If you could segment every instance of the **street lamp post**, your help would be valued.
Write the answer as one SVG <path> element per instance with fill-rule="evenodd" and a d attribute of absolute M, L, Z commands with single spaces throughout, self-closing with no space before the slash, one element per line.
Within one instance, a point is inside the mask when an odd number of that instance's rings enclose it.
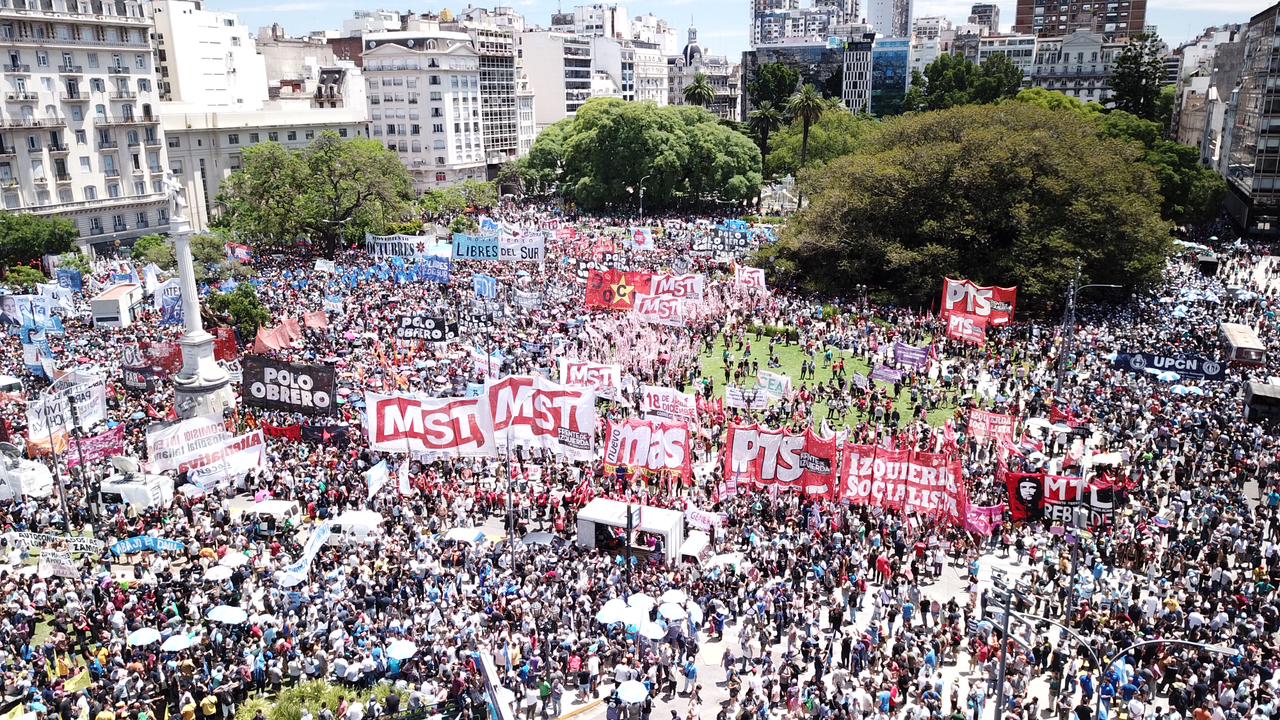
<path fill-rule="evenodd" d="M 1045 622 L 1059 628 L 1070 635 L 1088 654 L 1094 665 L 1099 677 L 1093 720 L 1099 720 L 1102 702 L 1101 681 L 1104 674 L 1116 661 L 1138 648 L 1153 645 L 1177 645 L 1192 647 L 1214 653 L 1226 655 L 1237 655 L 1241 652 L 1234 648 L 1178 639 L 1161 638 L 1139 641 L 1119 650 L 1106 658 L 1105 665 L 1090 642 L 1075 631 L 1060 622 L 1045 617 L 1014 611 L 1012 614 L 1025 621 Z"/>
<path fill-rule="evenodd" d="M 1065 370 L 1065 357 L 1074 351 L 1074 345 L 1076 322 L 1075 311 L 1077 293 L 1083 290 L 1097 288 L 1119 289 L 1121 285 L 1109 284 L 1096 284 L 1078 285 L 1081 275 L 1081 263 L 1078 259 L 1076 272 L 1068 288 L 1066 309 L 1064 313 L 1063 330 L 1063 341 L 1062 348 L 1056 363 L 1054 389 L 1055 400 L 1060 391 Z"/>
<path fill-rule="evenodd" d="M 651 176 L 651 172 L 642 177 L 639 184 L 638 196 L 639 198 L 639 216 L 643 218 L 643 201 L 645 189 L 645 181 Z"/>

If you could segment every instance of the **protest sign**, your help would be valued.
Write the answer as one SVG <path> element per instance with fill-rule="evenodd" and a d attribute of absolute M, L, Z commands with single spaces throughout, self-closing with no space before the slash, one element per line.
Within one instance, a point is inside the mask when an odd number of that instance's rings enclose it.
<path fill-rule="evenodd" d="M 962 475 L 960 459 L 953 455 L 918 453 L 907 449 L 887 450 L 878 446 L 845 445 L 842 468 L 842 496 L 852 503 L 939 518 L 960 526 L 967 516 L 968 498 Z"/>
<path fill-rule="evenodd" d="M 146 439 L 149 459 L 148 468 L 150 472 L 160 472 L 177 468 L 181 460 L 213 448 L 219 447 L 232 437 L 223 423 L 209 418 L 198 417 L 171 424 L 153 424 L 146 430 Z"/>
<path fill-rule="evenodd" d="M 69 447 L 64 456 L 68 468 L 77 467 L 81 462 L 94 463 L 118 455 L 123 455 L 125 451 L 124 440 L 124 425 L 121 424 L 112 429 L 91 437 L 83 438 L 72 438 L 69 443 Z"/>
<path fill-rule="evenodd" d="M 693 395 L 679 392 L 673 389 L 649 385 L 641 385 L 641 410 L 648 415 L 657 417 L 696 423 L 698 418 L 696 401 Z"/>
<path fill-rule="evenodd" d="M 454 233 L 452 237 L 452 257 L 456 260 L 497 261 L 501 259 L 500 243 L 498 235 L 473 235 L 462 233 Z"/>
<path fill-rule="evenodd" d="M 929 357 L 929 350 L 927 347 L 923 348 L 918 348 L 899 341 L 895 341 L 894 346 L 894 360 L 898 363 L 913 370 L 922 370 L 927 366 Z"/>
<path fill-rule="evenodd" d="M 968 429 L 968 434 L 975 439 L 992 439 L 1003 442 L 1014 442 L 1014 426 L 1015 418 L 1010 415 L 994 413 L 978 409 L 970 410 Z"/>
<path fill-rule="evenodd" d="M 589 387 L 598 390 L 615 392 L 621 389 L 621 370 L 619 365 L 613 364 L 603 364 L 586 361 L 563 358 L 558 358 L 559 376 L 559 382 L 564 385 L 574 387 Z"/>
<path fill-rule="evenodd" d="M 243 363 L 243 397 L 245 405 L 315 415 L 331 414 L 334 408 L 335 373 L 332 367 L 293 364 L 256 355 L 247 355 Z"/>
<path fill-rule="evenodd" d="M 769 394 L 765 388 L 759 385 L 749 388 L 745 388 L 731 385 L 726 387 L 724 399 L 726 407 L 755 410 L 767 409 L 770 398 Z"/>
<path fill-rule="evenodd" d="M 947 316 L 957 312 L 983 319 L 985 324 L 996 325 L 1006 324 L 1012 320 L 1016 301 L 1017 287 L 979 286 L 968 280 L 956 280 L 945 277 L 941 314 Z"/>
<path fill-rule="evenodd" d="M 669 472 L 678 474 L 688 480 L 692 471 L 692 448 L 690 444 L 689 427 L 685 422 L 643 420 L 631 418 L 620 423 L 610 422 L 607 429 L 607 436 L 603 461 L 606 466 L 621 466 L 659 472 Z"/>
<path fill-rule="evenodd" d="M 834 436 L 824 439 L 809 429 L 799 435 L 780 430 L 770 430 L 759 425 L 743 426 L 733 425 L 729 429 L 725 452 L 725 477 L 734 476 L 740 484 L 745 481 L 760 487 L 801 491 L 807 495 L 834 498 L 839 486 L 837 473 L 838 452 Z"/>
<path fill-rule="evenodd" d="M 1189 379 L 1218 381 L 1226 378 L 1226 363 L 1196 355 L 1181 355 L 1175 356 L 1141 352 L 1136 353 L 1117 353 L 1112 363 L 1115 368 L 1138 372 L 1161 372 L 1170 371 L 1175 372 L 1182 378 Z"/>
<path fill-rule="evenodd" d="M 186 549 L 184 543 L 177 541 L 144 535 L 125 539 L 117 542 L 111 546 L 110 550 L 116 557 L 143 552 L 182 552 Z"/>
<path fill-rule="evenodd" d="M 459 336 L 458 323 L 449 321 L 444 318 L 431 317 L 423 315 L 398 315 L 393 337 L 403 340 L 424 340 L 434 342 L 442 342 L 455 339 Z"/>
<path fill-rule="evenodd" d="M 410 258 L 422 256 L 437 256 L 442 247 L 447 249 L 449 245 L 440 243 L 435 236 L 420 236 L 398 235 L 376 236 L 366 232 L 366 251 L 371 257 L 380 258 L 398 257 L 405 258 Z M 449 257 L 447 251 L 445 257 Z"/>
<path fill-rule="evenodd" d="M 986 339 L 987 318 L 974 314 L 953 310 L 947 316 L 947 329 L 946 334 L 948 338 L 976 345 L 982 345 Z"/>
<path fill-rule="evenodd" d="M 632 311 L 644 322 L 676 327 L 683 327 L 685 323 L 682 300 L 676 297 L 665 295 L 660 296 L 646 295 L 637 295 Z"/>

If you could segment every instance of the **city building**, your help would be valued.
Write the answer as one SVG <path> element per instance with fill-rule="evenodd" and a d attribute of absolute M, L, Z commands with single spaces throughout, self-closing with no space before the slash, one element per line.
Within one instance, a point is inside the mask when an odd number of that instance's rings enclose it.
<path fill-rule="evenodd" d="M 1101 3 L 1090 0 L 1066 0 L 1051 2 L 1047 0 L 1017 0 L 1012 32 L 1034 34 L 1040 37 L 1063 37 L 1080 30 L 1102 34 L 1106 41 L 1125 40 L 1146 31 L 1146 0 L 1130 0 Z"/>
<path fill-rule="evenodd" d="M 187 103 L 210 108 L 257 109 L 267 98 L 266 67 L 258 56 L 253 33 L 232 13 L 205 10 L 201 0 L 150 0 L 145 7 L 154 22 L 157 70 L 160 77 L 160 99 L 167 102 Z M 174 42 L 179 37 L 187 42 Z"/>
<path fill-rule="evenodd" d="M 912 24 L 912 37 L 923 40 L 937 40 L 947 32 L 953 30 L 952 22 L 944 16 L 925 16 L 915 18 Z"/>
<path fill-rule="evenodd" d="M 980 64 L 992 56 L 1003 55 L 1022 71 L 1024 79 L 1031 75 L 1035 62 L 1037 39 L 1034 35 L 1014 34 L 995 34 L 978 36 L 970 35 L 962 36 L 966 39 L 976 37 L 976 56 L 970 59 Z"/>
<path fill-rule="evenodd" d="M 797 8 L 759 13 L 754 16 L 751 41 L 753 46 L 777 43 L 788 40 L 811 40 L 824 41 L 837 33 L 837 28 L 848 21 L 847 16 L 838 6 L 821 6 L 808 8 Z"/>
<path fill-rule="evenodd" d="M 680 49 L 677 32 L 663 19 L 657 17 L 650 13 L 634 17 L 632 24 L 632 39 L 642 46 L 654 49 L 663 59 L 663 64 L 665 69 L 665 58 L 677 55 Z"/>
<path fill-rule="evenodd" d="M 848 105 L 852 103 L 858 105 L 860 101 L 849 96 L 846 72 L 847 41 L 830 42 L 793 40 L 760 46 L 743 53 L 742 64 L 743 87 L 749 86 L 762 66 L 773 63 L 780 63 L 798 72 L 802 83 L 814 85 L 826 98 L 839 98 Z M 750 97 L 744 94 L 743 117 L 747 117 L 753 109 L 750 102 Z M 849 36 L 860 39 L 866 31 L 865 25 L 861 31 Z M 868 45 L 866 52 L 871 52 Z"/>
<path fill-rule="evenodd" d="M 1086 102 L 1108 103 L 1110 96 L 1110 80 L 1115 60 L 1127 42 L 1108 41 L 1102 34 L 1080 29 L 1064 37 L 1041 37 L 1036 46 L 1035 59 L 1025 85 L 1060 92 Z"/>
<path fill-rule="evenodd" d="M 913 73 L 917 72 L 923 74 L 925 69 L 945 52 L 942 48 L 941 42 L 938 38 L 925 39 L 913 37 L 910 48 L 909 59 L 909 71 Z"/>
<path fill-rule="evenodd" d="M 304 103 L 316 108 L 365 107 L 366 103 L 363 80 L 353 62 L 336 59 L 332 46 L 322 39 L 314 37 L 294 38 L 286 36 L 282 27 L 276 24 L 261 31 L 255 45 L 265 67 L 268 100 L 288 104 Z"/>
<path fill-rule="evenodd" d="M 415 188 L 420 191 L 446 186 L 466 179 L 486 179 L 486 154 L 481 119 L 480 56 L 467 33 L 441 29 L 439 20 L 428 18 L 409 18 L 405 30 L 364 34 L 364 72 L 367 78 L 370 135 L 398 153 L 413 178 Z"/>
<path fill-rule="evenodd" d="M 592 39 L 563 32 L 535 30 L 522 32 L 516 35 L 517 61 L 524 67 L 529 86 L 535 97 L 534 116 L 538 132 L 566 117 L 572 117 L 581 106 L 592 97 Z"/>
<path fill-rule="evenodd" d="M 741 98 L 742 78 L 740 64 L 730 63 L 726 57 L 706 54 L 697 41 L 697 30 L 691 26 L 688 31 L 688 42 L 681 55 L 670 59 L 668 63 L 669 74 L 668 103 L 672 105 L 685 105 L 684 89 L 693 82 L 698 74 L 705 75 L 714 90 L 714 98 L 708 110 L 719 117 L 735 121 L 741 119 Z"/>
<path fill-rule="evenodd" d="M 968 18 L 968 23 L 978 25 L 986 29 L 987 32 L 993 34 L 998 33 L 1000 29 L 1000 11 L 998 5 L 991 3 L 974 3 L 971 8 L 970 14 Z"/>
<path fill-rule="evenodd" d="M 477 9 L 470 9 L 457 17 L 455 23 L 445 25 L 443 29 L 463 31 L 470 37 L 473 47 L 479 52 L 481 123 L 489 177 L 495 177 L 502 165 L 515 160 L 527 153 L 535 134 L 531 126 L 522 135 L 519 117 L 522 109 L 532 115 L 534 98 L 523 81 L 523 67 L 516 63 L 516 27 L 523 28 L 523 19 L 515 23 L 510 16 Z"/>
<path fill-rule="evenodd" d="M 168 196 L 164 188 L 167 154 L 157 108 L 160 96 L 150 36 L 154 28 L 142 4 L 133 0 L 81 5 L 73 0 L 43 0 L 39 3 L 0 3 L 0 51 L 4 55 L 3 80 L 5 103 L 0 119 L 0 201 L 7 212 L 66 217 L 78 226 L 82 245 L 98 253 L 109 253 L 143 235 L 168 229 Z"/>
<path fill-rule="evenodd" d="M 841 100 L 846 108 L 855 113 L 871 113 L 872 92 L 873 50 L 875 34 L 867 31 L 845 42 L 843 50 L 842 85 Z"/>
<path fill-rule="evenodd" d="M 1244 34 L 1242 63 L 1238 84 L 1231 102 L 1232 107 L 1229 151 L 1224 172 L 1230 190 L 1225 202 L 1227 210 L 1238 227 L 1251 236 L 1272 237 L 1280 233 L 1280 135 L 1272 135 L 1273 128 L 1280 127 L 1280 49 L 1280 33 L 1276 30 L 1280 19 L 1280 3 L 1252 16 Z"/>
<path fill-rule="evenodd" d="M 652 102 L 660 106 L 668 105 L 668 92 L 669 70 L 666 56 L 659 46 L 638 40 L 631 42 L 633 47 L 635 78 L 635 101 Z"/>
<path fill-rule="evenodd" d="M 629 39 L 633 38 L 631 20 L 625 7 L 615 4 L 576 5 L 572 13 L 557 13 L 552 29 L 588 37 L 602 37 L 618 39 Z M 564 19 L 571 15 L 572 23 L 565 23 Z"/>
<path fill-rule="evenodd" d="M 878 115 L 888 115 L 897 114 L 902 111 L 902 105 L 910 80 L 910 69 L 909 57 L 911 42 L 910 38 L 884 38 L 877 36 L 873 42 L 871 52 L 871 64 L 870 113 Z"/>
<path fill-rule="evenodd" d="M 912 30 L 912 0 L 867 0 L 866 15 L 866 20 L 880 37 L 903 38 L 909 38 Z"/>

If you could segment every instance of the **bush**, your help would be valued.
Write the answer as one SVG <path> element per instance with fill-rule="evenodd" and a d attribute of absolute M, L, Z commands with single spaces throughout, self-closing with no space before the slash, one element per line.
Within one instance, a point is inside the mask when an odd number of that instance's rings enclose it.
<path fill-rule="evenodd" d="M 20 265 L 9 268 L 5 273 L 3 281 L 4 286 L 17 293 L 33 291 L 37 283 L 46 283 L 48 279 L 41 270 L 30 266 Z"/>
<path fill-rule="evenodd" d="M 771 338 L 776 337 L 780 337 L 787 341 L 794 342 L 799 341 L 799 333 L 798 329 L 783 326 L 754 324 L 748 327 L 748 333 L 760 335 Z"/>

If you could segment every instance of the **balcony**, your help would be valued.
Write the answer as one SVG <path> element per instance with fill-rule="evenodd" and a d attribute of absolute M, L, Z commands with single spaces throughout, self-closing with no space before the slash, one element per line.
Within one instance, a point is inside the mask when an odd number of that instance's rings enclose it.
<path fill-rule="evenodd" d="M 158 118 L 153 115 L 144 115 L 140 116 L 108 117 L 104 118 L 99 116 L 96 120 L 96 125 L 123 125 L 146 124 L 154 123 L 158 122 Z"/>
<path fill-rule="evenodd" d="M 163 172 L 161 166 L 157 165 L 150 165 L 148 168 L 152 174 L 159 174 Z M 236 168 L 233 169 L 239 169 L 237 166 Z"/>
<path fill-rule="evenodd" d="M 104 176 L 108 178 L 116 178 L 120 177 L 120 172 L 119 168 L 108 168 L 103 171 Z"/>
<path fill-rule="evenodd" d="M 4 177 L 0 179 L 0 188 L 14 188 L 18 187 L 20 183 L 18 179 L 14 177 Z"/>
<path fill-rule="evenodd" d="M 30 66 L 27 64 L 5 64 L 3 67 L 4 72 L 9 73 L 30 73 Z"/>
<path fill-rule="evenodd" d="M 144 138 L 143 142 L 145 147 L 151 148 L 160 147 L 161 145 L 161 140 L 157 138 Z"/>
<path fill-rule="evenodd" d="M 103 141 L 99 140 L 97 144 L 97 149 L 100 151 L 106 151 L 118 149 L 118 142 L 113 140 Z"/>
<path fill-rule="evenodd" d="M 28 91 L 22 91 L 18 92 L 5 92 L 5 100 L 8 102 L 33 102 L 39 99 L 38 93 Z"/>
<path fill-rule="evenodd" d="M 40 176 L 36 176 L 32 178 L 32 182 L 37 185 L 46 185 L 48 178 L 42 175 Z"/>
<path fill-rule="evenodd" d="M 131 100 L 137 98 L 137 93 L 132 91 L 115 91 L 110 93 L 110 99 L 115 100 Z"/>
<path fill-rule="evenodd" d="M 0 158 L 16 157 L 17 153 L 16 147 L 10 146 L 0 147 Z"/>
<path fill-rule="evenodd" d="M 103 227 L 99 226 L 91 226 L 89 230 L 90 234 L 94 236 L 98 236 L 103 235 L 105 231 Z"/>
<path fill-rule="evenodd" d="M 120 65 L 115 66 L 108 66 L 106 69 L 109 74 L 121 74 L 125 75 L 130 74 L 130 68 L 126 66 Z"/>
<path fill-rule="evenodd" d="M 62 92 L 59 96 L 63 102 L 87 102 L 89 99 L 87 93 L 79 93 L 81 92 L 72 93 Z"/>
<path fill-rule="evenodd" d="M 59 183 L 66 183 L 71 182 L 72 176 L 68 173 L 55 173 L 55 181 Z"/>
<path fill-rule="evenodd" d="M 69 146 L 60 143 L 56 144 L 50 143 L 48 147 L 51 154 L 65 154 L 69 152 Z"/>
<path fill-rule="evenodd" d="M 98 47 L 117 47 L 148 51 L 148 44 L 134 41 L 87 38 L 36 37 L 28 35 L 21 35 L 10 37 L 0 37 L 0 43 L 7 44 L 66 47 L 71 46 Z M 5 9 L 0 8 L 0 13 Z"/>
<path fill-rule="evenodd" d="M 83 66 L 77 65 L 62 65 L 57 67 L 57 71 L 61 74 L 76 74 L 74 75 L 84 74 Z"/>

